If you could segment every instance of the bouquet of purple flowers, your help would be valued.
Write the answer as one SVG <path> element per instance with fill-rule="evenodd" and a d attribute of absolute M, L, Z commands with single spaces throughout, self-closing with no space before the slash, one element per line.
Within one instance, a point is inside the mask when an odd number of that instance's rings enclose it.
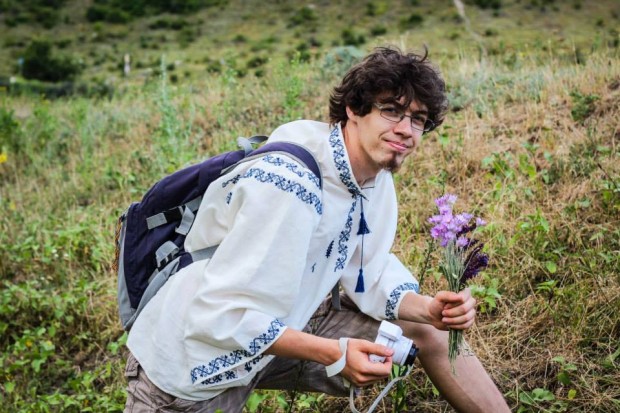
<path fill-rule="evenodd" d="M 435 200 L 440 213 L 429 218 L 429 222 L 434 225 L 431 230 L 431 236 L 440 242 L 442 249 L 442 259 L 439 268 L 447 280 L 450 291 L 459 292 L 465 288 L 467 281 L 474 277 L 488 265 L 489 256 L 481 251 L 485 244 L 466 235 L 487 223 L 478 217 L 470 224 L 474 218 L 473 214 L 465 213 L 454 215 L 453 206 L 458 198 L 454 195 L 447 194 Z M 448 353 L 454 374 L 454 362 L 457 356 L 461 352 L 463 345 L 463 331 L 449 329 L 449 349 Z"/>

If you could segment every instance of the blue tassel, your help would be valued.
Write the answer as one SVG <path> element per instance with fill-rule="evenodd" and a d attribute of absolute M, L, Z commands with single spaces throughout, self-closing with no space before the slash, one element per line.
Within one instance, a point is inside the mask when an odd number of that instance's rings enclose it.
<path fill-rule="evenodd" d="M 361 213 L 359 225 L 359 228 L 357 234 L 357 235 L 361 235 L 368 234 L 371 232 L 366 222 L 363 211 Z"/>
<path fill-rule="evenodd" d="M 363 276 L 363 270 L 364 269 L 360 268 L 356 286 L 355 291 L 357 293 L 363 293 L 365 292 Z"/>

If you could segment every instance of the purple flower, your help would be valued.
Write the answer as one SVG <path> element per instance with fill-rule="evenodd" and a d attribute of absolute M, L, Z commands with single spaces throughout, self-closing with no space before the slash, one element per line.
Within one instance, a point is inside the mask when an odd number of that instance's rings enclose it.
<path fill-rule="evenodd" d="M 471 240 L 467 238 L 468 237 L 461 236 L 457 238 L 456 242 L 456 246 L 462 249 L 468 246 Z"/>
<path fill-rule="evenodd" d="M 435 215 L 429 218 L 428 222 L 435 225 L 431 230 L 431 237 L 439 240 L 442 247 L 446 247 L 451 241 L 456 241 L 458 237 L 462 234 L 463 228 L 468 228 L 469 223 L 474 215 L 467 213 L 463 213 L 456 215 L 453 214 L 452 208 L 457 199 L 455 195 L 447 194 L 434 200 L 439 210 L 439 215 Z M 464 246 L 463 241 L 459 242 Z"/>
<path fill-rule="evenodd" d="M 486 224 L 484 220 L 476 217 L 474 223 L 470 224 L 474 216 L 469 213 L 461 213 L 454 216 L 453 207 L 457 199 L 455 195 L 447 194 L 436 199 L 435 202 L 439 210 L 439 214 L 429 217 L 428 222 L 434 225 L 431 229 L 431 234 L 432 238 L 439 240 L 442 247 L 447 247 L 452 241 L 461 255 L 467 253 L 467 255 L 463 262 L 465 269 L 459 285 L 464 286 L 467 281 L 475 276 L 488 265 L 488 255 L 481 252 L 484 245 L 477 240 L 466 236 L 465 235 Z"/>
<path fill-rule="evenodd" d="M 471 279 L 478 275 L 479 272 L 488 266 L 489 258 L 486 253 L 481 252 L 484 245 L 476 240 L 472 240 L 469 245 L 470 247 L 470 251 L 467 256 L 465 260 L 465 269 L 460 281 L 460 284 L 463 286 Z"/>

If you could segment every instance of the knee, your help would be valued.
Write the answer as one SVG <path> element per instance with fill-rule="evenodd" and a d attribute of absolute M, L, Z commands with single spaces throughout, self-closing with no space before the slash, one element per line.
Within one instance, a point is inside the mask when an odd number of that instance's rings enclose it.
<path fill-rule="evenodd" d="M 434 352 L 447 352 L 448 332 L 436 329 L 436 328 L 430 325 L 410 322 L 398 322 L 402 329 L 404 335 L 413 340 L 414 344 L 423 352 L 427 354 Z"/>

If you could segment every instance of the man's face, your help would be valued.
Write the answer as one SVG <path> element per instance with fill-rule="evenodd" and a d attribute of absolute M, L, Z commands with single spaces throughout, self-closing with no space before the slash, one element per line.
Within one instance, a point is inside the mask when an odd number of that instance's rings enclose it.
<path fill-rule="evenodd" d="M 373 105 L 372 111 L 363 116 L 355 115 L 351 109 L 347 107 L 347 113 L 349 117 L 346 127 L 352 131 L 351 138 L 347 144 L 347 148 L 351 156 L 354 169 L 362 170 L 376 174 L 382 169 L 386 169 L 390 171 L 397 171 L 401 166 L 404 160 L 420 143 L 423 132 L 418 126 L 421 120 L 422 126 L 427 116 L 426 106 L 413 102 L 408 108 L 390 103 L 384 103 Z M 399 113 L 407 115 L 400 120 Z"/>

